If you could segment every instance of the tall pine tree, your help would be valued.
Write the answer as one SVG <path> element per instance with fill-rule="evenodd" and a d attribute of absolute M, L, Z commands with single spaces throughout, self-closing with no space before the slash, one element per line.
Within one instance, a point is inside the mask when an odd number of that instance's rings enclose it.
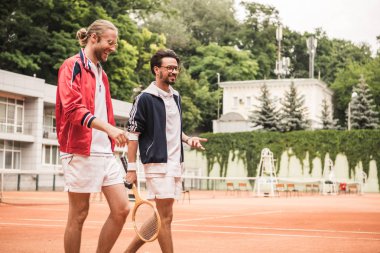
<path fill-rule="evenodd" d="M 280 118 L 281 118 L 280 125 L 281 123 L 281 131 L 287 132 L 288 131 L 303 130 L 307 129 L 310 125 L 309 121 L 307 118 L 307 110 L 304 104 L 304 96 L 298 96 L 297 89 L 292 81 L 290 88 L 290 90 L 285 92 L 285 97 L 282 103 L 282 109 Z"/>
<path fill-rule="evenodd" d="M 266 84 L 264 83 L 261 87 L 261 96 L 257 98 L 260 103 L 260 106 L 255 106 L 257 109 L 253 111 L 249 118 L 252 123 L 253 123 L 253 127 L 260 127 L 265 130 L 272 131 L 276 131 L 279 129 L 278 122 L 278 113 L 274 104 L 274 101 L 270 99 L 270 94 Z"/>
<path fill-rule="evenodd" d="M 322 106 L 321 117 L 320 117 L 322 125 L 322 129 L 326 130 L 329 129 L 337 129 L 337 120 L 335 119 L 333 119 L 332 114 L 328 105 L 326 98 L 325 97 L 322 101 Z"/>
<path fill-rule="evenodd" d="M 354 87 L 353 92 L 356 92 L 357 96 L 353 97 L 351 103 L 351 125 L 352 129 L 373 129 L 378 128 L 379 124 L 378 112 L 375 109 L 375 104 L 369 87 L 366 83 L 363 76 L 362 76 L 359 83 Z"/>

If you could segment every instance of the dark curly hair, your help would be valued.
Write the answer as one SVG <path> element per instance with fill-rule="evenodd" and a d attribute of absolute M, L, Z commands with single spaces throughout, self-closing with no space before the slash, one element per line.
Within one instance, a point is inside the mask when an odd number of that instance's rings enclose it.
<path fill-rule="evenodd" d="M 152 74 L 155 75 L 154 68 L 155 66 L 160 67 L 161 67 L 162 62 L 162 58 L 163 58 L 167 57 L 176 59 L 178 66 L 180 65 L 180 60 L 179 58 L 173 50 L 167 49 L 160 49 L 153 55 L 150 61 L 150 66 Z"/>

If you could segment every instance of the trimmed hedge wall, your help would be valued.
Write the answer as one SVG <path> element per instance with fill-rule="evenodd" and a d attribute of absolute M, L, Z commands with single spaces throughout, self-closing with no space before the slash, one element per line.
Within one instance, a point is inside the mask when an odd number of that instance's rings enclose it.
<path fill-rule="evenodd" d="M 377 172 L 380 183 L 380 130 L 353 130 L 349 131 L 327 130 L 317 130 L 313 131 L 296 131 L 283 133 L 258 131 L 234 133 L 219 133 L 215 134 L 211 133 L 202 134 L 201 137 L 208 138 L 208 142 L 203 145 L 207 149 L 202 153 L 206 156 L 208 175 L 216 162 L 220 167 L 220 176 L 225 177 L 227 173 L 227 167 L 230 154 L 233 154 L 232 159 L 241 159 L 246 167 L 248 172 L 248 176 L 253 178 L 256 174 L 257 166 L 260 160 L 261 150 L 267 147 L 272 151 L 275 157 L 280 157 L 282 153 L 291 148 L 292 154 L 302 161 L 305 159 L 307 152 L 309 155 L 310 173 L 312 170 L 312 160 L 319 156 L 323 162 L 327 153 L 333 161 L 339 153 L 345 154 L 348 160 L 350 177 L 355 167 L 361 160 L 364 171 L 368 174 L 370 160 L 375 160 L 377 164 Z"/>

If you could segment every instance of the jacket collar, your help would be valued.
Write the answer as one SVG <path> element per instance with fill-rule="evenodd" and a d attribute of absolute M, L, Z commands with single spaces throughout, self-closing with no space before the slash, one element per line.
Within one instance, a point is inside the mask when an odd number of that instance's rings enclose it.
<path fill-rule="evenodd" d="M 146 89 L 141 92 L 143 92 L 151 94 L 155 96 L 159 97 L 159 89 L 156 85 L 156 83 L 154 80 Z M 178 90 L 177 92 L 172 86 L 169 86 L 169 88 L 172 94 L 178 96 L 179 96 Z"/>
<path fill-rule="evenodd" d="M 91 61 L 89 60 L 85 54 L 84 49 L 85 48 L 81 48 L 80 53 L 79 51 L 80 58 L 84 68 L 90 71 L 91 71 L 90 65 Z"/>

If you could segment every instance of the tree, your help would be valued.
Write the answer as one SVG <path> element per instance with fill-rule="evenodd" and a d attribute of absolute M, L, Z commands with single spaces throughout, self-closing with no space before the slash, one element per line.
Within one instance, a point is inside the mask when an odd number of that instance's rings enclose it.
<path fill-rule="evenodd" d="M 219 96 L 218 91 L 210 91 L 210 85 L 204 76 L 201 76 L 198 80 L 192 78 L 187 69 L 182 70 L 176 83 L 175 84 L 175 88 L 179 90 L 182 97 L 188 104 L 184 106 L 183 111 L 183 121 L 190 121 L 185 125 L 187 132 L 204 131 L 208 132 L 212 131 L 212 120 L 216 119 L 217 111 L 217 104 Z M 187 102 L 184 98 L 188 98 Z"/>
<path fill-rule="evenodd" d="M 195 52 L 196 48 L 202 45 L 207 45 L 211 43 L 216 43 L 222 46 L 229 45 L 233 46 L 238 38 L 236 35 L 239 25 L 234 16 L 233 0 L 189 0 L 185 1 L 181 0 L 171 0 L 165 5 L 166 13 L 155 13 L 150 16 L 144 24 L 150 30 L 156 33 L 164 34 L 167 39 L 167 46 L 181 55 L 187 63 L 187 58 L 191 56 Z"/>
<path fill-rule="evenodd" d="M 144 67 L 147 61 L 145 53 L 150 54 L 155 48 L 163 47 L 164 37 L 159 35 L 148 32 L 139 28 L 134 20 L 130 17 L 130 13 L 135 13 L 139 17 L 153 11 L 161 10 L 161 5 L 167 1 L 149 0 L 114 0 L 110 1 L 102 0 L 93 1 L 85 0 L 72 1 L 68 0 L 30 1 L 23 0 L 17 1 L 4 0 L 0 2 L 0 68 L 11 71 L 28 75 L 36 74 L 37 76 L 45 79 L 47 83 L 56 84 L 58 69 L 64 59 L 73 55 L 79 51 L 79 46 L 75 36 L 78 29 L 88 25 L 96 19 L 106 19 L 112 21 L 119 28 L 119 44 L 118 53 L 111 56 L 109 61 L 103 65 L 108 75 L 112 87 L 111 94 L 114 98 L 131 101 L 132 90 L 146 80 L 140 80 L 140 76 L 145 77 L 148 70 Z"/>
<path fill-rule="evenodd" d="M 321 79 L 327 83 L 330 84 L 336 80 L 337 75 L 341 69 L 344 69 L 348 64 L 352 62 L 359 65 L 363 65 L 371 61 L 371 53 L 370 48 L 367 44 L 362 44 L 358 46 L 349 41 L 338 39 L 329 39 L 326 34 L 321 28 L 315 30 L 315 35 L 318 40 L 317 54 L 315 60 L 315 69 L 321 73 Z"/>
<path fill-rule="evenodd" d="M 334 92 L 333 102 L 335 109 L 334 114 L 335 118 L 338 118 L 341 125 L 344 125 L 346 118 L 346 112 L 353 88 L 361 77 L 362 74 L 366 77 L 366 81 L 371 90 L 375 104 L 380 104 L 380 57 L 378 56 L 365 64 L 360 64 L 352 61 L 348 62 L 345 68 L 339 70 L 336 78 L 334 82 L 331 86 L 331 88 Z M 377 112 L 380 109 L 376 108 Z"/>
<path fill-rule="evenodd" d="M 322 101 L 322 106 L 321 117 L 320 117 L 322 124 L 322 129 L 326 130 L 331 129 L 336 129 L 337 127 L 337 120 L 335 119 L 333 119 L 332 112 L 330 112 L 329 106 L 325 97 Z"/>
<path fill-rule="evenodd" d="M 240 49 L 249 50 L 252 54 L 254 59 L 256 59 L 259 66 L 257 76 L 258 79 L 275 78 L 276 77 L 273 71 L 275 67 L 277 51 L 276 30 L 279 18 L 279 12 L 275 7 L 257 3 L 245 1 L 241 3 L 247 11 L 247 16 L 243 23 L 240 27 L 238 37 L 239 39 L 237 44 Z"/>
<path fill-rule="evenodd" d="M 265 130 L 272 131 L 276 131 L 279 129 L 278 122 L 279 116 L 277 110 L 276 112 L 276 107 L 273 102 L 275 102 L 274 101 L 270 99 L 270 94 L 266 84 L 264 83 L 261 87 L 261 96 L 257 98 L 260 103 L 260 106 L 255 106 L 257 109 L 253 111 L 249 118 L 252 123 L 253 123 L 253 127 L 258 127 L 258 126 Z"/>
<path fill-rule="evenodd" d="M 203 119 L 202 117 L 202 113 L 201 109 L 203 109 L 198 103 L 199 98 L 197 95 L 197 91 L 200 87 L 198 81 L 191 78 L 190 74 L 189 74 L 186 69 L 180 71 L 181 72 L 178 79 L 174 85 L 176 89 L 180 91 L 181 96 L 182 100 L 183 124 L 184 131 L 187 133 L 193 133 L 195 130 L 201 123 Z"/>
<path fill-rule="evenodd" d="M 281 126 L 281 130 L 285 132 L 290 131 L 300 130 L 304 130 L 308 128 L 310 124 L 307 118 L 307 110 L 304 106 L 304 97 L 298 95 L 296 88 L 292 81 L 290 88 L 290 90 L 285 92 L 285 97 L 282 103 L 281 101 L 282 107 L 281 114 L 280 118 L 281 118 L 280 124 Z"/>
<path fill-rule="evenodd" d="M 184 132 L 188 133 L 192 133 L 198 127 L 201 120 L 201 116 L 200 111 L 194 104 L 192 98 L 186 96 L 182 96 L 182 109 L 183 113 L 182 117 L 183 121 L 183 128 Z"/>
<path fill-rule="evenodd" d="M 353 90 L 357 95 L 352 98 L 351 107 L 351 119 L 352 123 L 351 125 L 352 129 L 373 129 L 378 128 L 379 124 L 378 112 L 375 111 L 375 105 L 369 87 L 362 76 L 359 83 Z"/>
<path fill-rule="evenodd" d="M 203 74 L 211 85 L 211 90 L 217 90 L 217 78 L 216 73 L 221 73 L 221 79 L 230 81 L 237 80 L 250 80 L 254 79 L 258 70 L 258 66 L 256 60 L 254 59 L 249 51 L 241 51 L 229 46 L 220 46 L 215 43 L 212 43 L 207 46 L 201 46 L 197 48 L 195 55 L 190 58 L 189 72 L 194 79 L 199 79 Z"/>

